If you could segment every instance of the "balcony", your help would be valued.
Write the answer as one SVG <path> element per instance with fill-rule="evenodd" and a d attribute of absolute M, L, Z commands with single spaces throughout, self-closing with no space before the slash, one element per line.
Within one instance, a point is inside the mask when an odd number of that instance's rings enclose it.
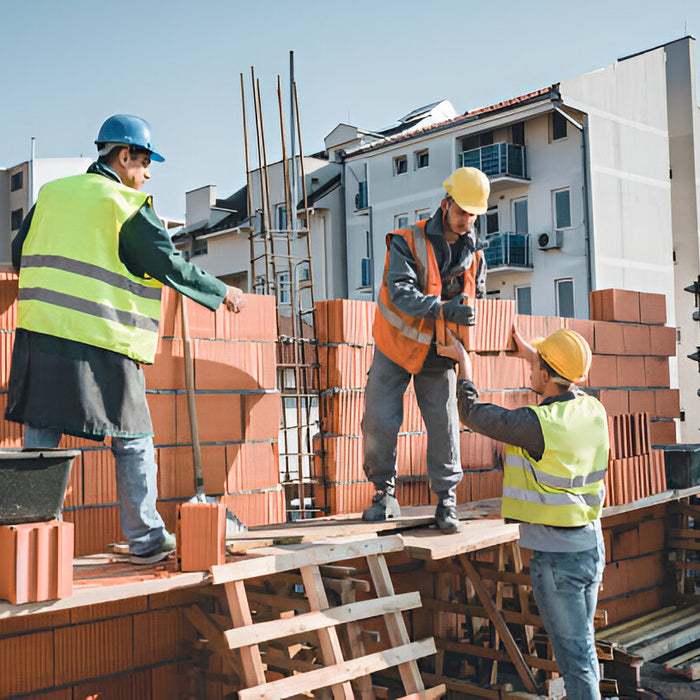
<path fill-rule="evenodd" d="M 506 232 L 489 235 L 486 239 L 490 245 L 483 250 L 489 271 L 521 270 L 532 268 L 531 241 L 530 234 Z"/>
<path fill-rule="evenodd" d="M 462 167 L 475 167 L 483 171 L 490 178 L 492 191 L 496 191 L 514 184 L 528 183 L 526 155 L 525 146 L 507 143 L 498 143 L 459 153 Z"/>

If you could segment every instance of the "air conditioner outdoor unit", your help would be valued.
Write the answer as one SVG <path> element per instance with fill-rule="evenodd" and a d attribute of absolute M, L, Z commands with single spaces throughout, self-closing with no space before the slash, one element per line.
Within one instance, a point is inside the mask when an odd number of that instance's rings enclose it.
<path fill-rule="evenodd" d="M 553 231 L 540 234 L 537 238 L 537 242 L 539 249 L 543 250 L 561 248 L 563 240 L 563 231 L 559 229 Z"/>

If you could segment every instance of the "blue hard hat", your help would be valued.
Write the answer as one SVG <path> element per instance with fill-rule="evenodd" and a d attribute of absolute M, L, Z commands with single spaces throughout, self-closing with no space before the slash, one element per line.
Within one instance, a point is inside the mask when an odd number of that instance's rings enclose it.
<path fill-rule="evenodd" d="M 151 126 L 147 121 L 137 116 L 125 114 L 118 114 L 110 117 L 102 124 L 95 143 L 114 143 L 134 146 L 148 150 L 153 161 L 163 162 L 164 158 L 154 150 L 151 140 Z"/>

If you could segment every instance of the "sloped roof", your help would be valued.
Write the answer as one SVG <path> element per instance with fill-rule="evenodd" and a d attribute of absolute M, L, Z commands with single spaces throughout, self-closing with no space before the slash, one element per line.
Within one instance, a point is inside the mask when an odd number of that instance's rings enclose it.
<path fill-rule="evenodd" d="M 477 120 L 486 115 L 539 101 L 559 99 L 559 82 L 550 86 L 507 100 L 485 107 L 466 112 L 458 117 L 408 132 L 395 135 L 361 147 L 347 154 L 351 157 L 391 146 L 398 143 L 422 137 L 427 134 L 441 131 L 465 123 Z"/>

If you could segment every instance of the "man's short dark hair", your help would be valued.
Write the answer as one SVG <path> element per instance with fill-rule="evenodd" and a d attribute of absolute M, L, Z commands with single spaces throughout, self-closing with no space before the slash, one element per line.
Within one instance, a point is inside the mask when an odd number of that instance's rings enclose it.
<path fill-rule="evenodd" d="M 571 380 L 565 378 L 560 375 L 543 359 L 541 355 L 538 355 L 540 360 L 540 368 L 547 372 L 555 383 L 561 386 L 568 386 L 572 383 Z"/>
<path fill-rule="evenodd" d="M 127 148 L 132 159 L 137 156 L 145 154 L 150 156 L 151 152 L 143 148 L 126 144 L 116 144 L 109 152 L 98 157 L 98 162 L 107 166 L 110 166 L 115 160 L 118 154 L 123 148 Z M 97 146 L 98 151 L 102 149 L 105 145 L 104 143 L 98 143 Z"/>

